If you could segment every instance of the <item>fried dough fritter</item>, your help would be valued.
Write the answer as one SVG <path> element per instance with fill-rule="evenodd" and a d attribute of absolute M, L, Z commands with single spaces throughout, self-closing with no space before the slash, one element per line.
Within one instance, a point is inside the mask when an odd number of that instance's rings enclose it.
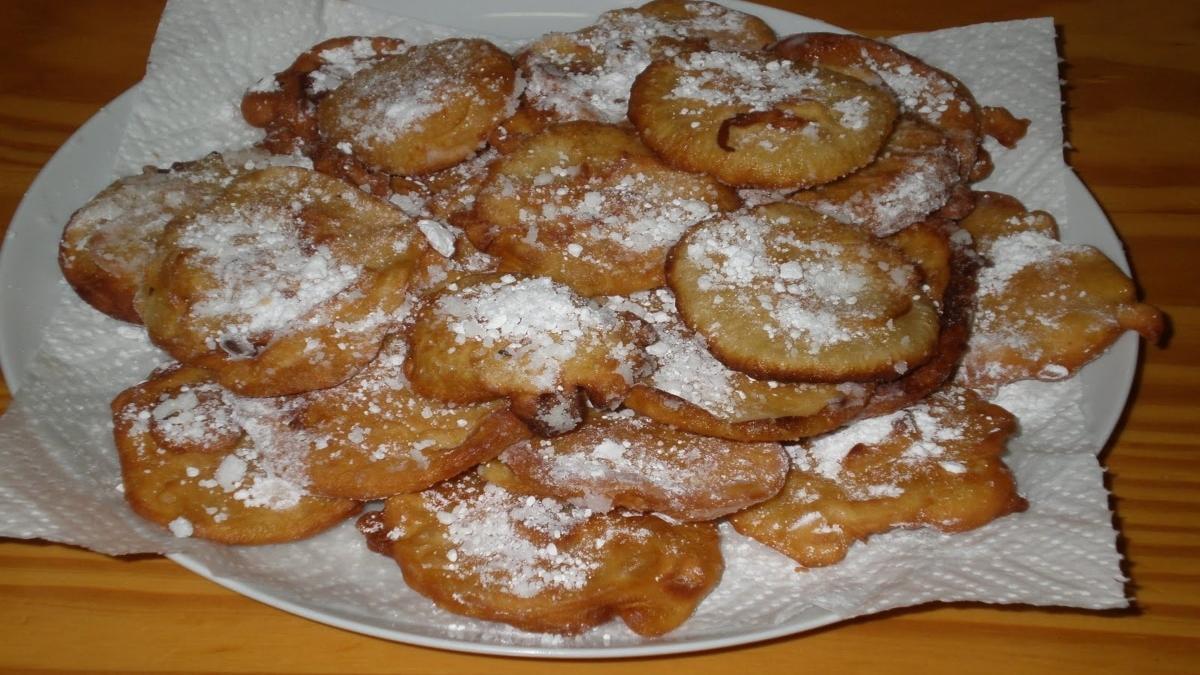
<path fill-rule="evenodd" d="M 400 335 L 391 336 L 376 359 L 352 379 L 336 387 L 311 393 L 296 419 L 300 427 L 316 438 L 305 459 L 313 493 L 362 500 L 383 498 L 402 493 L 418 492 L 494 457 L 510 445 L 529 437 L 529 430 L 507 410 L 506 401 L 454 405 L 415 394 L 403 373 L 407 345 Z"/>
<path fill-rule="evenodd" d="M 223 154 L 214 152 L 198 160 L 176 163 L 166 170 L 147 166 L 141 174 L 119 178 L 74 213 L 64 228 L 58 252 L 59 266 L 65 278 L 84 301 L 109 316 L 133 323 L 142 323 L 134 301 L 142 285 L 145 269 L 154 254 L 155 244 L 165 225 L 176 216 L 197 208 L 212 200 L 238 175 L 257 168 L 288 163 L 304 164 L 303 158 L 271 155 L 261 150 L 247 149 Z"/>
<path fill-rule="evenodd" d="M 346 145 L 355 157 L 392 174 L 409 175 L 428 173 L 449 167 L 475 154 L 498 125 L 515 111 L 518 94 L 515 66 L 508 54 L 486 40 L 454 38 L 413 47 L 399 54 L 382 59 L 352 75 L 318 104 L 317 118 L 323 142 L 336 146 Z"/>
<path fill-rule="evenodd" d="M 823 384 L 815 383 L 793 383 L 759 380 L 727 367 L 711 355 L 703 339 L 683 324 L 676 309 L 674 297 L 667 288 L 635 294 L 627 298 L 610 298 L 607 305 L 617 311 L 629 311 L 654 326 L 659 340 L 646 349 L 658 362 L 658 367 L 646 382 L 635 384 L 624 402 L 626 406 L 657 421 L 694 433 L 739 441 L 771 441 L 794 440 L 830 431 L 858 415 L 871 396 L 874 386 L 854 383 Z"/>
<path fill-rule="evenodd" d="M 401 39 L 378 36 L 372 37 L 346 36 L 325 40 L 299 55 L 288 68 L 255 84 L 244 95 L 241 104 L 242 117 L 252 126 L 264 129 L 266 133 L 261 145 L 273 152 L 285 154 L 296 152 L 311 154 L 319 144 L 317 109 L 319 102 L 351 76 L 385 58 L 403 53 L 411 46 Z"/>
<path fill-rule="evenodd" d="M 652 330 L 637 318 L 608 310 L 547 278 L 521 278 L 511 275 L 483 275 L 449 285 L 423 303 L 408 334 L 409 350 L 406 373 L 416 393 L 450 402 L 483 402 L 508 395 L 514 412 L 542 435 L 563 434 L 582 423 L 582 392 L 598 407 L 610 409 L 621 402 L 632 385 L 652 367 L 652 360 L 645 352 L 645 345 L 653 340 Z"/>
<path fill-rule="evenodd" d="M 961 184 L 957 160 L 946 138 L 938 129 L 906 114 L 900 120 L 876 160 L 864 168 L 835 182 L 790 195 L 788 199 L 842 222 L 861 226 L 881 237 L 890 235 L 924 219 L 950 202 Z"/>
<path fill-rule="evenodd" d="M 939 332 L 936 307 L 921 286 L 919 269 L 898 249 L 852 226 L 842 224 L 795 204 L 779 203 L 759 207 L 738 215 L 710 220 L 693 227 L 674 248 L 668 261 L 668 281 L 684 324 L 704 337 L 712 354 L 725 365 L 760 379 L 813 382 L 888 381 L 931 358 Z"/>
<path fill-rule="evenodd" d="M 527 84 L 525 95 L 527 112 L 522 113 L 514 131 L 535 130 L 550 122 L 576 120 L 622 123 L 626 120 L 630 90 L 635 78 L 655 59 L 673 57 L 689 50 L 707 49 L 756 51 L 764 48 L 776 38 L 773 30 L 758 18 L 714 3 L 692 0 L 655 0 L 637 8 L 618 9 L 601 14 L 596 23 L 573 33 L 549 33 L 530 43 L 515 57 Z"/>
<path fill-rule="evenodd" d="M 415 262 L 428 247 L 424 238 L 401 212 L 338 180 L 299 168 L 275 167 L 240 176 L 213 202 L 171 222 L 160 239 L 157 253 L 148 268 L 138 307 L 152 341 L 181 362 L 211 370 L 222 385 L 244 396 L 272 396 L 303 392 L 339 384 L 375 357 L 383 338 L 405 307 L 405 293 Z"/>
<path fill-rule="evenodd" d="M 802 33 L 785 37 L 771 48 L 777 55 L 803 63 L 829 68 L 874 84 L 882 84 L 895 93 L 903 112 L 915 115 L 943 132 L 952 146 L 958 161 L 959 174 L 963 180 L 980 180 L 990 173 L 992 165 L 981 145 L 984 132 L 982 112 L 968 88 L 955 77 L 890 44 L 856 35 L 825 33 Z M 1005 139 L 1015 143 L 1016 139 L 1008 134 Z M 989 129 L 999 129 L 998 125 L 989 125 Z"/>
<path fill-rule="evenodd" d="M 688 227 L 715 214 L 736 208 L 741 204 L 734 191 L 709 177 L 680 171 L 665 166 L 627 129 L 587 122 L 558 124 L 526 140 L 496 162 L 478 195 L 474 217 L 479 226 L 467 230 L 474 243 L 501 260 L 501 270 L 530 275 L 547 276 L 587 296 L 617 295 L 664 286 L 663 269 L 667 253 Z"/>
<path fill-rule="evenodd" d="M 599 514 L 550 499 L 514 494 L 469 473 L 421 493 L 389 498 L 371 540 L 397 560 L 407 585 L 449 611 L 486 620 L 504 622 L 525 630 L 571 635 L 619 616 L 634 632 L 644 636 L 659 636 L 681 625 L 719 580 L 724 567 L 716 526 L 706 523 L 670 524 L 656 517 L 627 514 Z"/>
<path fill-rule="evenodd" d="M 898 109 L 889 93 L 834 71 L 804 66 L 764 53 L 695 52 L 680 57 L 655 61 L 638 76 L 631 91 L 629 117 L 645 143 L 671 165 L 684 170 L 707 173 L 732 186 L 760 188 L 804 188 L 833 181 L 872 162 L 891 131 Z"/>
<path fill-rule="evenodd" d="M 795 465 L 780 496 L 730 517 L 736 530 L 784 553 L 806 567 L 825 566 L 841 561 L 854 542 L 900 527 L 933 527 L 945 532 L 963 532 L 1026 508 L 1026 502 L 1018 494 L 1011 474 L 1000 459 L 1007 438 L 1016 430 L 1016 419 L 1004 409 L 984 401 L 967 389 L 946 389 L 913 406 L 885 416 L 865 419 L 837 432 L 789 448 Z"/>
<path fill-rule="evenodd" d="M 989 390 L 1020 379 L 1056 380 L 1066 378 L 1094 359 L 1127 330 L 1134 330 L 1153 342 L 1161 336 L 1165 322 L 1160 311 L 1137 300 L 1134 284 L 1105 254 L 1090 246 L 1063 244 L 1054 236 L 1057 228 L 1051 216 L 1043 212 L 1027 212 L 1015 198 L 993 194 L 981 194 L 975 211 L 963 222 L 963 228 L 970 233 L 989 264 L 980 271 L 974 310 L 974 326 L 957 380 L 966 386 Z"/>
<path fill-rule="evenodd" d="M 633 511 L 658 513 L 683 522 L 709 521 L 773 497 L 782 487 L 790 463 L 779 444 L 738 442 L 697 435 L 635 415 L 630 411 L 590 415 L 581 428 L 553 439 L 533 439 L 519 442 L 506 449 L 497 462 L 484 466 L 483 477 L 515 492 L 567 499 L 598 511 L 606 511 L 615 506 Z"/>
<path fill-rule="evenodd" d="M 311 536 L 355 514 L 361 506 L 353 500 L 315 496 L 308 491 L 302 458 L 310 438 L 288 426 L 300 402 L 298 398 L 241 398 L 224 389 L 200 369 L 176 366 L 156 371 L 149 380 L 119 393 L 112 403 L 115 440 L 121 464 L 125 498 L 137 514 L 181 536 L 193 536 L 228 544 L 250 545 L 287 542 Z"/>

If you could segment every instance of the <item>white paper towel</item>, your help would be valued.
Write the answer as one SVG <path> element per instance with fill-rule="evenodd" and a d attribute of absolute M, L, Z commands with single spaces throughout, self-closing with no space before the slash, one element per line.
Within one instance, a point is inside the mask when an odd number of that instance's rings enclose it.
<path fill-rule="evenodd" d="M 445 613 L 404 587 L 396 565 L 368 551 L 350 523 L 311 540 L 287 545 L 236 548 L 177 538 L 136 518 L 123 502 L 107 402 L 165 359 L 138 330 L 102 316 L 76 299 L 63 283 L 60 306 L 14 405 L 0 422 L 0 535 L 69 542 L 107 553 L 184 552 L 216 574 L 259 593 L 322 611 L 328 616 L 423 638 L 448 638 L 498 645 L 569 648 L 637 645 L 643 641 L 616 622 L 574 638 L 534 635 Z M 1001 391 L 999 401 L 1020 417 L 1023 431 L 1010 445 L 1009 463 L 1031 508 L 967 534 L 945 535 L 930 531 L 892 532 L 855 546 L 841 565 L 799 573 L 790 560 L 725 528 L 726 576 L 690 621 L 659 643 L 691 643 L 753 633 L 767 634 L 797 622 L 852 616 L 936 600 L 970 600 L 1107 608 L 1127 604 L 1097 451 L 1077 381 L 1061 383 L 1021 383 Z M 243 90 L 258 79 L 286 66 L 297 52 L 326 37 L 347 34 L 389 34 L 421 42 L 450 34 L 447 29 L 340 2 L 290 0 L 286 3 L 221 2 L 171 2 L 166 9 L 117 162 L 119 174 L 248 143 L 258 136 L 241 121 L 236 108 Z M 1028 136 L 1012 151 L 991 144 L 997 170 L 984 186 L 1015 194 L 1030 205 L 1066 218 L 1057 53 L 1050 19 L 974 26 L 896 38 L 896 43 L 960 77 L 984 104 L 1001 104 L 1033 122 Z"/>

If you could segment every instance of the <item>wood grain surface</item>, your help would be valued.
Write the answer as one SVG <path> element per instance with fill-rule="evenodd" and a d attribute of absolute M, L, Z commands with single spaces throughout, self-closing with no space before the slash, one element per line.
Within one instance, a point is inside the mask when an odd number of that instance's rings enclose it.
<path fill-rule="evenodd" d="M 0 672 L 442 673 L 591 672 L 820 672 L 829 670 L 946 673 L 1200 672 L 1200 313 L 1200 2 L 1110 2 L 1010 0 L 999 5 L 930 0 L 923 2 L 774 0 L 768 3 L 873 36 L 998 20 L 1054 15 L 1061 31 L 1071 162 L 1102 204 L 1125 242 L 1145 298 L 1169 314 L 1173 330 L 1166 348 L 1146 348 L 1129 410 L 1105 454 L 1135 608 L 1116 612 L 944 606 L 897 611 L 771 642 L 701 654 L 615 662 L 547 662 L 470 656 L 390 643 L 306 621 L 229 592 L 155 555 L 115 559 L 64 546 L 36 542 L 0 541 Z M 6 227 L 23 193 L 55 149 L 100 107 L 140 80 L 161 8 L 159 0 L 64 1 L 8 0 L 0 4 L 0 227 Z M 7 390 L 0 388 L 0 407 L 7 403 Z"/>

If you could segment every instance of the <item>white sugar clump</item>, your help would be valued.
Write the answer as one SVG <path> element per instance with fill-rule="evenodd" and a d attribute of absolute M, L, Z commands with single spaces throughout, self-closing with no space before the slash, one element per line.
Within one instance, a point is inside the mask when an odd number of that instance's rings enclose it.
<path fill-rule="evenodd" d="M 677 66 L 685 71 L 670 93 L 670 98 L 698 100 L 709 106 L 735 105 L 748 107 L 753 111 L 766 111 L 780 103 L 806 97 L 822 84 L 815 70 L 798 68 L 794 62 L 785 59 L 763 60 L 732 52 L 697 52 L 677 59 Z M 864 98 L 859 104 L 846 104 L 846 111 L 841 113 L 843 125 L 848 121 L 865 126 L 865 116 L 869 110 L 869 104 Z"/>
<path fill-rule="evenodd" d="M 468 287 L 459 292 L 441 296 L 436 303 L 437 311 L 450 320 L 449 327 L 460 345 L 468 341 L 479 342 L 488 347 L 502 346 L 524 365 L 533 383 L 544 390 L 551 390 L 557 383 L 563 364 L 576 355 L 578 348 L 584 343 L 598 338 L 618 327 L 620 320 L 615 313 L 577 295 L 565 286 L 543 277 L 520 279 L 507 275 L 496 282 Z"/>
<path fill-rule="evenodd" d="M 204 298 L 192 306 L 191 313 L 198 318 L 221 318 L 224 322 L 221 334 L 213 339 L 219 341 L 263 332 L 289 329 L 299 319 L 349 287 L 362 275 L 362 268 L 338 260 L 327 246 L 311 244 L 301 232 L 297 213 L 303 205 L 298 201 L 288 208 L 268 206 L 243 206 L 226 213 L 203 213 L 188 221 L 180 233 L 178 244 L 183 249 L 191 249 L 195 264 L 213 278 L 214 285 Z"/>
<path fill-rule="evenodd" d="M 604 542 L 598 539 L 596 546 L 569 553 L 558 548 L 556 544 L 592 515 L 590 511 L 548 498 L 522 497 L 512 494 L 493 484 L 486 484 L 480 490 L 460 500 L 451 501 L 438 492 L 429 491 L 423 494 L 424 504 L 445 528 L 447 539 L 454 547 L 443 566 L 451 570 L 476 575 L 484 585 L 524 598 L 533 597 L 548 589 L 579 590 L 587 584 L 590 573 L 600 566 L 599 550 Z M 536 543 L 525 531 L 536 532 L 536 537 L 550 540 L 544 544 Z"/>

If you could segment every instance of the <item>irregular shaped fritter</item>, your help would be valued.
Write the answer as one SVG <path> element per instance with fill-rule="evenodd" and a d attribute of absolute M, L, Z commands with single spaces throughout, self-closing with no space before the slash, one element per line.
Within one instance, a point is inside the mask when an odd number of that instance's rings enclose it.
<path fill-rule="evenodd" d="M 901 118 L 876 160 L 864 168 L 835 182 L 793 194 L 789 199 L 842 222 L 862 226 L 878 236 L 890 235 L 924 219 L 947 204 L 961 185 L 957 159 L 945 136 L 938 129 L 905 114 Z"/>
<path fill-rule="evenodd" d="M 756 379 L 724 365 L 711 355 L 703 338 L 683 325 L 676 310 L 674 296 L 667 289 L 638 293 L 626 298 L 610 298 L 607 305 L 617 311 L 629 311 L 654 326 L 659 340 L 647 347 L 647 352 L 656 359 L 658 366 L 646 382 L 635 384 L 624 404 L 641 414 L 666 424 L 694 433 L 740 441 L 767 441 L 794 440 L 827 432 L 856 417 L 869 399 L 874 386 L 855 383 L 824 384 L 814 383 L 791 383 Z"/>
<path fill-rule="evenodd" d="M 303 157 L 273 156 L 264 151 L 250 149 L 223 154 L 214 152 L 199 160 L 175 163 L 168 169 L 148 167 L 140 174 L 118 179 L 75 212 L 64 228 L 57 259 L 64 276 L 81 298 L 97 309 L 115 318 L 134 323 L 142 323 L 134 303 L 147 266 L 154 253 L 156 241 L 167 223 L 176 216 L 197 208 L 216 197 L 233 178 L 247 171 L 277 164 L 305 164 Z"/>
<path fill-rule="evenodd" d="M 958 79 L 887 43 L 855 35 L 824 33 L 802 33 L 783 38 L 771 48 L 774 52 L 785 58 L 836 70 L 871 83 L 881 83 L 894 92 L 904 112 L 918 117 L 941 130 L 946 136 L 953 148 L 958 161 L 959 175 L 965 180 L 979 180 L 991 172 L 991 160 L 980 146 L 984 130 L 982 112 L 970 91 Z M 997 125 L 989 125 L 988 130 L 996 129 L 1005 140 L 1014 144 L 1019 136 L 1000 132 Z"/>
<path fill-rule="evenodd" d="M 407 309 L 405 291 L 416 260 L 428 249 L 425 240 L 404 214 L 352 186 L 318 173 L 295 168 L 276 167 L 240 176 L 218 199 L 168 224 L 148 271 L 138 307 L 153 341 L 181 362 L 211 370 L 219 382 L 239 394 L 254 396 L 284 395 L 332 386 L 349 378 L 375 356 L 385 335 Z"/>
<path fill-rule="evenodd" d="M 506 622 L 523 630 L 573 634 L 619 616 L 636 634 L 659 636 L 679 626 L 718 582 L 724 568 L 717 529 L 708 523 L 670 524 L 656 517 L 627 514 L 600 514 L 551 499 L 513 494 L 496 485 L 485 483 L 473 471 L 421 493 L 389 498 L 370 539 L 398 562 L 407 585 L 449 611 L 486 620 Z"/>
<path fill-rule="evenodd" d="M 478 195 L 475 215 L 476 226 L 467 230 L 475 243 L 501 260 L 501 270 L 549 277 L 587 296 L 624 294 L 663 286 L 666 254 L 688 227 L 715 214 L 735 208 L 741 204 L 734 191 L 709 177 L 665 167 L 630 131 L 609 125 L 580 122 L 557 125 L 529 138 L 495 163 Z"/>
<path fill-rule="evenodd" d="M 645 143 L 670 164 L 685 170 L 711 174 L 727 184 L 743 187 L 774 188 L 807 187 L 833 181 L 872 162 L 891 131 L 898 109 L 889 93 L 834 71 L 806 66 L 765 53 L 695 52 L 680 57 L 655 61 L 634 81 L 628 115 Z"/>
<path fill-rule="evenodd" d="M 616 507 L 642 512 L 655 512 L 680 521 L 709 521 L 773 497 L 782 487 L 790 462 L 778 443 L 747 443 L 700 436 L 624 411 L 590 415 L 584 425 L 571 433 L 551 439 L 533 439 L 514 444 L 501 454 L 501 462 L 486 466 L 483 477 L 516 492 L 567 499 L 601 512 Z"/>
<path fill-rule="evenodd" d="M 673 249 L 667 267 L 669 285 L 675 293 L 678 312 L 686 325 L 704 337 L 711 353 L 725 365 L 760 379 L 815 382 L 880 381 L 892 379 L 932 357 L 938 334 L 938 313 L 922 286 L 920 272 L 900 250 L 855 227 L 845 225 L 794 204 L 780 203 L 755 208 L 742 214 L 710 220 L 693 227 Z"/>
<path fill-rule="evenodd" d="M 296 422 L 315 439 L 305 459 L 313 493 L 365 500 L 418 491 L 495 457 L 508 446 L 529 437 L 529 430 L 508 411 L 505 400 L 457 405 L 419 396 L 412 389 L 403 372 L 407 343 L 398 335 L 390 337 L 376 359 L 352 379 L 339 386 L 311 393 Z"/>
<path fill-rule="evenodd" d="M 406 52 L 410 47 L 405 41 L 393 38 L 346 36 L 324 40 L 298 56 L 288 69 L 263 79 L 248 90 L 242 99 L 241 110 L 243 117 L 250 125 L 264 129 L 266 133 L 262 145 L 273 152 L 282 153 L 302 152 L 310 153 L 318 146 L 319 138 L 316 111 L 320 101 L 355 73 L 385 58 Z"/>
<path fill-rule="evenodd" d="M 402 53 L 382 59 L 354 74 L 320 102 L 318 109 L 319 130 L 324 142 L 336 146 L 345 144 L 356 157 L 391 174 L 412 175 L 445 169 L 471 156 L 484 145 L 489 134 L 515 110 L 518 94 L 515 66 L 507 54 L 486 40 L 455 38 L 413 47 Z"/>
<path fill-rule="evenodd" d="M 935 393 L 923 402 L 889 415 L 863 420 L 835 433 L 789 447 L 795 465 L 780 496 L 730 517 L 736 530 L 786 554 L 807 567 L 830 565 L 844 558 L 852 543 L 895 528 L 929 526 L 945 532 L 959 532 L 979 527 L 995 519 L 1025 509 L 1027 504 L 1017 493 L 1013 478 L 1000 458 L 1007 438 L 1016 430 L 1016 419 L 1002 408 L 986 402 L 969 390 L 950 389 Z"/>
<path fill-rule="evenodd" d="M 451 402 L 483 402 L 508 395 L 514 412 L 544 435 L 565 433 L 582 422 L 582 392 L 598 407 L 612 408 L 622 401 L 631 386 L 653 366 L 643 347 L 653 341 L 653 331 L 636 317 L 621 315 L 573 293 L 570 289 L 547 278 L 519 278 L 512 275 L 486 275 L 450 284 L 423 303 L 408 334 L 409 354 L 405 371 L 417 393 Z"/>
<path fill-rule="evenodd" d="M 632 81 L 655 59 L 674 57 L 688 50 L 711 49 L 734 51 L 763 49 L 775 39 L 775 33 L 758 18 L 714 3 L 691 0 L 656 0 L 637 8 L 611 10 L 601 15 L 596 23 L 573 33 L 549 33 L 528 44 L 516 57 L 526 83 L 527 120 L 553 121 L 584 120 L 617 123 L 625 121 Z M 540 128 L 536 123 L 518 126 Z"/>
<path fill-rule="evenodd" d="M 1105 255 L 1091 246 L 1064 244 L 1056 239 L 1053 219 L 1043 212 L 1027 212 L 1015 199 L 983 194 L 973 214 L 962 224 L 971 233 L 988 264 L 980 270 L 974 309 L 974 326 L 958 378 L 963 385 L 989 390 L 1009 382 L 1024 379 L 1062 380 L 1098 356 L 1127 330 L 1134 330 L 1153 342 L 1161 336 L 1164 321 L 1161 313 L 1154 307 L 1138 302 L 1133 282 Z"/>
<path fill-rule="evenodd" d="M 114 436 L 121 464 L 125 498 L 137 514 L 182 536 L 193 536 L 229 544 L 264 544 L 291 541 L 311 536 L 344 520 L 360 510 L 357 501 L 311 495 L 302 459 L 311 437 L 289 426 L 301 402 L 298 398 L 245 398 L 236 396 L 213 381 L 205 371 L 176 366 L 156 371 L 147 381 L 121 392 L 112 403 Z"/>

